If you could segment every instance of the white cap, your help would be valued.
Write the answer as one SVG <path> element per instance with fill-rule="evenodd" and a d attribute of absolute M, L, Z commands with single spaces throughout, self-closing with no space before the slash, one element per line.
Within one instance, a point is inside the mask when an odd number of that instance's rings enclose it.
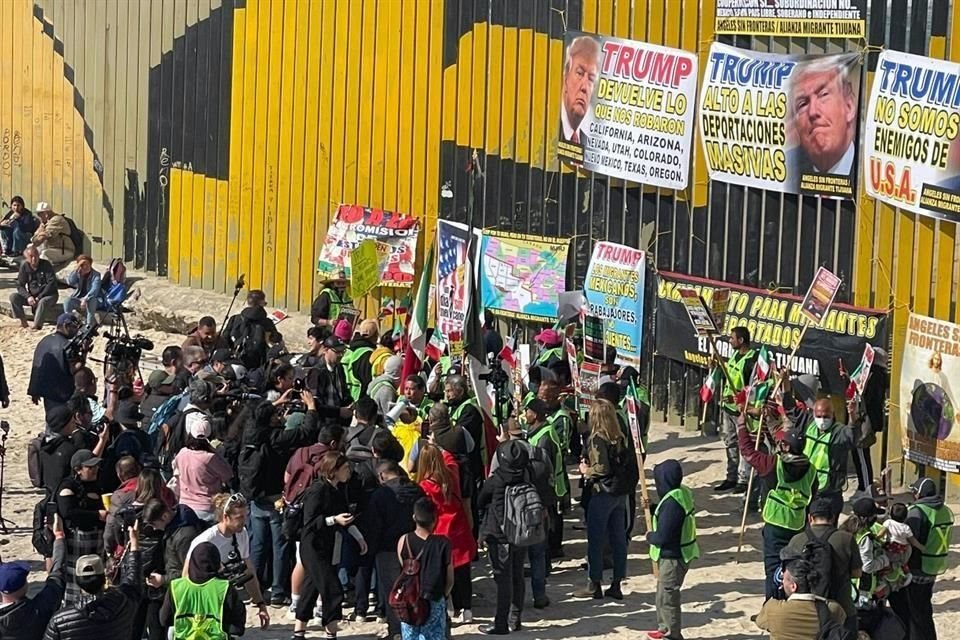
<path fill-rule="evenodd" d="M 190 436 L 196 439 L 208 439 L 212 432 L 211 426 L 206 416 L 198 412 L 186 415 L 187 431 Z"/>
<path fill-rule="evenodd" d="M 35 212 L 40 212 L 53 211 L 48 202 L 40 201 L 42 202 L 38 202 L 35 208 Z"/>

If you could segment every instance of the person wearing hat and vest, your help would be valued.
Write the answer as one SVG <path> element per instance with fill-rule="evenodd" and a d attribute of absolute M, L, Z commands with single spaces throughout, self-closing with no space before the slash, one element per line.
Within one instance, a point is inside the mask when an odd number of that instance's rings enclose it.
<path fill-rule="evenodd" d="M 549 532 L 549 550 L 551 559 L 563 557 L 562 543 L 563 539 L 563 520 L 562 515 L 566 510 L 570 502 L 570 482 L 566 472 L 565 457 L 570 450 L 570 444 L 574 427 L 573 422 L 560 400 L 561 387 L 555 374 L 551 376 L 543 376 L 537 391 L 537 397 L 543 404 L 546 415 L 546 421 L 552 429 L 558 448 L 558 458 L 552 459 L 556 482 L 555 489 L 558 500 L 557 506 L 560 510 L 553 522 Z"/>
<path fill-rule="evenodd" d="M 563 345 L 563 336 L 555 330 L 549 328 L 543 330 L 533 338 L 539 346 L 540 351 L 533 363 L 534 366 L 549 367 L 558 362 L 564 361 L 565 357 Z"/>
<path fill-rule="evenodd" d="M 553 557 L 552 541 L 556 538 L 562 539 L 562 517 L 559 511 L 559 505 L 569 491 L 564 462 L 564 453 L 561 447 L 561 442 L 553 423 L 548 420 L 549 414 L 546 403 L 541 398 L 533 398 L 526 403 L 524 411 L 524 419 L 526 426 L 526 439 L 532 448 L 539 449 L 543 458 L 549 461 L 552 468 L 552 476 L 550 480 L 550 495 L 543 501 L 548 514 L 548 538 L 546 542 L 531 549 L 531 570 L 535 573 L 543 572 L 542 575 L 533 575 L 532 580 L 535 604 L 543 604 L 548 601 L 543 587 L 548 558 L 545 554 L 549 553 Z M 544 554 L 542 559 L 538 554 Z"/>
<path fill-rule="evenodd" d="M 349 282 L 344 271 L 339 271 L 336 277 L 332 277 L 322 281 L 323 287 L 311 306 L 311 322 L 316 326 L 333 328 L 337 323 L 344 308 L 353 305 L 347 290 Z"/>
<path fill-rule="evenodd" d="M 399 356 L 389 356 L 385 364 L 383 374 L 372 379 L 366 393 L 377 403 L 381 415 L 386 416 L 389 412 L 392 405 L 398 400 L 398 388 L 404 360 Z"/>
<path fill-rule="evenodd" d="M 653 640 L 682 640 L 681 605 L 681 588 L 691 563 L 701 556 L 697 538 L 693 492 L 682 484 L 683 470 L 678 460 L 669 459 L 655 466 L 654 475 L 657 492 L 660 498 L 654 513 L 652 530 L 647 535 L 647 540 L 650 545 L 650 557 L 658 566 L 656 601 L 658 629 L 647 633 L 647 637 Z"/>
<path fill-rule="evenodd" d="M 361 322 L 358 328 L 358 335 L 349 343 L 349 347 L 341 362 L 343 366 L 350 395 L 354 402 L 368 393 L 368 388 L 373 378 L 371 356 L 376 347 L 379 333 L 379 328 L 376 320 L 368 319 Z"/>
<path fill-rule="evenodd" d="M 735 493 L 742 493 L 746 491 L 749 471 L 749 466 L 741 460 L 737 434 L 738 428 L 738 418 L 741 412 L 736 396 L 742 392 L 749 385 L 757 359 L 757 352 L 752 348 L 750 332 L 746 327 L 733 327 L 728 340 L 732 351 L 725 366 L 726 373 L 724 377 L 720 403 L 721 414 L 720 433 L 726 449 L 726 479 L 714 488 L 717 492 L 731 491 Z"/>
<path fill-rule="evenodd" d="M 210 542 L 203 542 L 194 547 L 188 562 L 186 576 L 176 578 L 171 582 L 158 616 L 162 625 L 172 628 L 174 640 L 227 640 L 231 637 L 244 634 L 246 613 L 242 598 L 236 588 L 227 580 L 219 577 L 222 562 L 218 548 Z"/>
<path fill-rule="evenodd" d="M 39 202 L 34 212 L 41 222 L 31 238 L 31 244 L 37 247 L 42 258 L 56 265 L 65 263 L 74 258 L 79 248 L 75 246 L 71 233 L 71 225 L 64 215 L 55 213 L 50 205 L 45 202 Z"/>
<path fill-rule="evenodd" d="M 446 379 L 444 386 L 445 402 L 449 409 L 451 423 L 456 426 L 462 428 L 475 444 L 469 455 L 469 464 L 471 476 L 475 483 L 482 482 L 484 475 L 484 467 L 489 463 L 489 459 L 484 431 L 484 421 L 476 399 L 468 396 L 467 382 L 466 378 L 460 375 L 449 375 Z"/>
<path fill-rule="evenodd" d="M 54 535 L 52 564 L 48 572 L 48 576 L 41 590 L 31 597 L 27 597 L 30 566 L 29 562 L 19 561 L 0 563 L 0 636 L 6 640 L 42 640 L 48 621 L 60 607 L 65 589 L 65 558 L 66 554 L 65 537 L 60 516 L 56 514 L 53 517 L 53 531 Z"/>
<path fill-rule="evenodd" d="M 917 541 L 923 545 L 924 551 L 914 550 L 909 561 L 912 577 L 911 583 L 899 591 L 891 594 L 889 601 L 894 610 L 908 628 L 907 640 L 936 640 L 937 636 L 933 618 L 932 597 L 935 580 L 947 570 L 949 548 L 952 540 L 953 513 L 945 504 L 936 484 L 931 478 L 921 477 L 910 486 L 916 499 L 909 509 L 906 522 L 910 527 Z"/>
<path fill-rule="evenodd" d="M 802 435 L 793 430 L 779 430 L 776 435 L 776 454 L 770 454 L 756 449 L 756 437 L 747 429 L 747 415 L 745 410 L 741 416 L 738 431 L 739 453 L 747 463 L 755 468 L 761 480 L 772 488 L 763 505 L 762 516 L 764 523 L 762 532 L 765 575 L 765 594 L 767 599 L 774 598 L 778 590 L 773 578 L 780 565 L 780 552 L 798 532 L 803 531 L 806 523 L 806 511 L 813 495 L 817 479 L 816 469 L 803 453 L 804 448 Z"/>

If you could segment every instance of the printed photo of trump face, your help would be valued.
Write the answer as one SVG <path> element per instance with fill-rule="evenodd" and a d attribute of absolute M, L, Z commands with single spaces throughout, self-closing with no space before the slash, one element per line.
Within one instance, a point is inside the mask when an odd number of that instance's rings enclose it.
<path fill-rule="evenodd" d="M 598 41 L 589 36 L 581 36 L 574 39 L 567 48 L 564 67 L 562 95 L 561 134 L 563 140 L 576 144 L 584 145 L 586 141 L 586 132 L 580 129 L 590 109 L 592 97 L 599 74 L 599 63 L 600 47 Z"/>
<path fill-rule="evenodd" d="M 792 139 L 798 144 L 790 155 L 788 163 L 797 174 L 821 173 L 839 175 L 850 175 L 854 171 L 856 122 L 858 114 L 858 94 L 859 74 L 851 71 L 849 56 L 829 56 L 798 64 L 790 79 L 788 106 L 792 119 Z"/>

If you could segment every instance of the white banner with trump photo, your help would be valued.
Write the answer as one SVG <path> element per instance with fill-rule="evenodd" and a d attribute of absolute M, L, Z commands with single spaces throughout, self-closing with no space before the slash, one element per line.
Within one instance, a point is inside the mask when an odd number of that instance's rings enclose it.
<path fill-rule="evenodd" d="M 861 65 L 858 54 L 811 56 L 793 56 L 754 52 L 714 43 L 711 47 L 700 95 L 699 124 L 710 179 L 775 191 L 838 198 L 852 198 L 857 187 L 856 141 Z"/>
<path fill-rule="evenodd" d="M 683 189 L 688 184 L 697 78 L 697 57 L 692 53 L 646 43 L 577 32 L 567 32 L 565 42 L 565 60 L 562 85 L 558 156 L 569 163 L 597 173 L 662 188 Z"/>

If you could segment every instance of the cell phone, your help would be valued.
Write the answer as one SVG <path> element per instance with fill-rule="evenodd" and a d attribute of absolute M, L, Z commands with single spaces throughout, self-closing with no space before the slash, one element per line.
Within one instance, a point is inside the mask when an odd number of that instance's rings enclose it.
<path fill-rule="evenodd" d="M 47 526 L 52 528 L 54 520 L 54 517 L 57 512 L 57 506 L 55 502 L 48 502 L 45 506 L 45 514 L 44 521 Z"/>
<path fill-rule="evenodd" d="M 356 515 L 358 508 L 358 503 L 350 503 L 348 506 L 348 512 L 352 515 Z"/>
<path fill-rule="evenodd" d="M 304 382 L 303 378 L 297 378 L 294 382 L 294 390 L 298 392 L 302 392 L 304 389 Z"/>

